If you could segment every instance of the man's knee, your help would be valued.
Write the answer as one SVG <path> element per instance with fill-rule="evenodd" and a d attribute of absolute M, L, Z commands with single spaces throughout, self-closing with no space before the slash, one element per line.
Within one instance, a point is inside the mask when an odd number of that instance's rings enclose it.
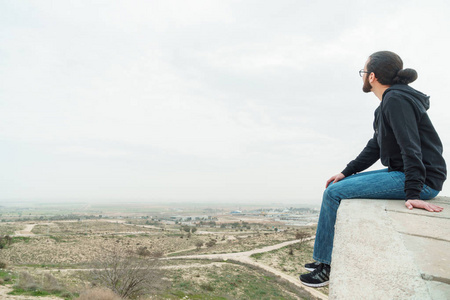
<path fill-rule="evenodd" d="M 338 204 L 338 206 L 340 202 L 339 191 L 339 185 L 334 184 L 330 184 L 325 190 L 323 194 L 323 201 L 330 204 Z"/>

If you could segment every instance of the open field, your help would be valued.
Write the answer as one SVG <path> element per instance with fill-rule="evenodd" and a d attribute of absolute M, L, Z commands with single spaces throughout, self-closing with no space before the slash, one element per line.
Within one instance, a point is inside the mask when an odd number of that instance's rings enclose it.
<path fill-rule="evenodd" d="M 112 212 L 113 217 L 103 210 L 97 210 L 102 213 L 96 216 L 92 214 L 92 206 L 81 206 L 82 210 L 77 210 L 71 206 L 69 214 L 54 207 L 44 207 L 48 211 L 52 211 L 51 215 L 42 215 L 42 207 L 38 213 L 30 210 L 26 221 L 23 214 L 15 208 L 2 209 L 3 220 L 0 224 L 0 236 L 4 237 L 0 257 L 4 273 L 0 273 L 0 294 L 14 289 L 16 295 L 8 295 L 9 299 L 21 299 L 21 295 L 38 296 L 37 292 L 18 288 L 19 282 L 25 278 L 48 299 L 75 299 L 80 292 L 90 289 L 95 270 L 111 256 L 111 249 L 120 249 L 122 258 L 132 257 L 141 260 L 142 267 L 155 260 L 159 261 L 157 269 L 165 275 L 159 277 L 165 279 L 138 299 L 293 299 L 326 298 L 327 288 L 321 289 L 322 295 L 302 287 L 297 278 L 304 270 L 301 265 L 311 261 L 312 245 L 304 241 L 300 247 L 295 234 L 302 232 L 307 236 L 313 236 L 316 226 L 287 226 L 281 220 L 257 213 L 232 215 L 219 208 L 210 209 L 200 208 L 186 210 L 163 207 L 138 213 L 129 207 L 126 212 Z M 286 242 L 291 243 L 295 250 L 290 255 L 287 247 L 251 256 L 248 251 L 279 245 Z M 200 258 L 209 255 L 227 255 L 238 254 L 230 259 Z M 47 281 L 51 281 L 57 292 L 42 292 Z M 175 260 L 160 260 L 168 257 Z"/>

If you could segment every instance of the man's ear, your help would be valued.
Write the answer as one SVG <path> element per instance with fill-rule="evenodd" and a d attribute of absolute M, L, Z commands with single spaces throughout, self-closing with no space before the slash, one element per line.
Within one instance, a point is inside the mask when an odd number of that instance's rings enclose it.
<path fill-rule="evenodd" d="M 377 81 L 377 77 L 376 79 L 374 72 L 371 72 L 369 75 L 369 82 L 372 83 L 375 81 Z"/>

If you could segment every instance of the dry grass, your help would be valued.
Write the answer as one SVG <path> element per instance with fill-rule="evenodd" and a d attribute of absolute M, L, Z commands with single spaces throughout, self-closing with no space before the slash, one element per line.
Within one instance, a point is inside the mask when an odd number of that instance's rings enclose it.
<path fill-rule="evenodd" d="M 18 281 L 16 285 L 17 288 L 25 290 L 35 290 L 39 288 L 39 286 L 35 279 L 32 275 L 27 272 L 21 272 L 18 278 Z"/>
<path fill-rule="evenodd" d="M 83 235 L 87 234 L 91 235 L 96 234 L 127 233 L 142 232 L 147 233 L 154 232 L 154 229 L 146 228 L 141 226 L 129 225 L 123 223 L 98 220 L 85 220 L 81 221 L 57 221 L 50 223 L 39 224 L 35 226 L 32 232 L 36 234 L 65 235 Z"/>
<path fill-rule="evenodd" d="M 24 223 L 0 223 L 0 236 L 3 235 L 10 235 L 14 234 L 15 231 L 18 231 L 24 228 L 26 226 L 21 224 L 26 224 Z"/>
<path fill-rule="evenodd" d="M 56 265 L 81 264 L 99 260 L 105 253 L 105 249 L 110 249 L 113 247 L 118 246 L 129 252 L 135 252 L 144 247 L 151 253 L 160 256 L 165 253 L 178 251 L 195 247 L 193 239 L 180 238 L 179 236 L 169 236 L 165 235 L 157 236 L 133 235 L 127 236 L 101 236 L 97 235 L 91 236 L 86 236 L 67 236 L 55 237 L 39 236 L 31 238 L 27 241 L 17 242 L 13 244 L 6 249 L 2 249 L 2 259 L 7 263 L 18 265 L 28 264 L 47 265 Z"/>
<path fill-rule="evenodd" d="M 60 284 L 58 281 L 52 274 L 47 273 L 45 274 L 44 275 L 43 286 L 44 290 L 51 292 L 59 292 L 64 290 L 64 289 Z"/>
<path fill-rule="evenodd" d="M 91 289 L 84 291 L 86 292 L 81 293 L 77 300 L 119 300 L 123 299 L 112 291 L 106 288 L 93 288 Z"/>

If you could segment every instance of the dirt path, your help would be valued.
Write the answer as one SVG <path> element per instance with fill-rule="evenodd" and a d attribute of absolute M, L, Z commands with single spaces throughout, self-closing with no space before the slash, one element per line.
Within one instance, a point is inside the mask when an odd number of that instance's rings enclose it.
<path fill-rule="evenodd" d="M 15 232 L 13 236 L 34 236 L 34 233 L 31 232 L 36 225 L 39 225 L 37 224 L 30 224 L 26 225 L 25 229 L 18 231 Z"/>

